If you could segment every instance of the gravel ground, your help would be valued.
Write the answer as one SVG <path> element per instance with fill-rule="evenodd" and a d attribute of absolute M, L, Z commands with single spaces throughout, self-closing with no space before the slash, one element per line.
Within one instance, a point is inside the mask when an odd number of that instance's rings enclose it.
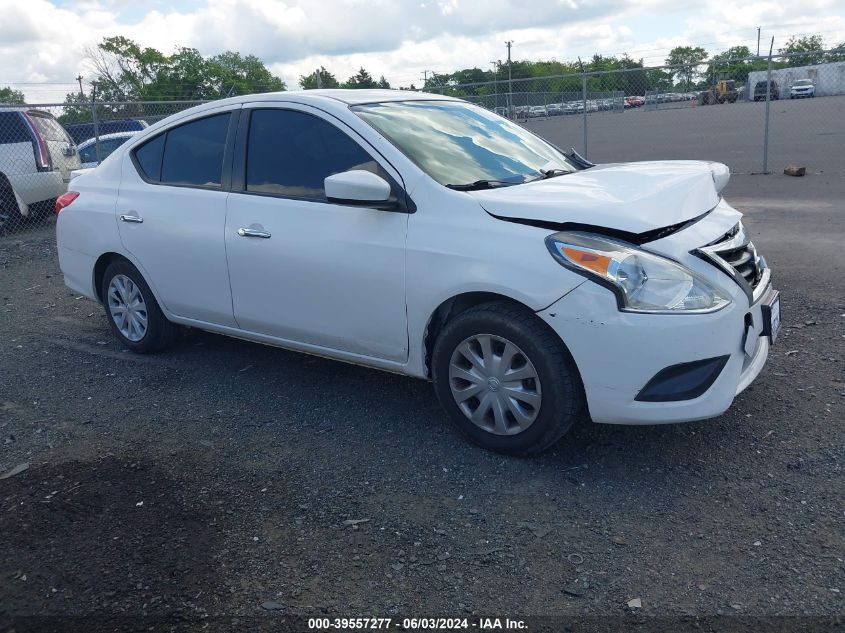
<path fill-rule="evenodd" d="M 610 616 L 656 628 L 653 617 L 720 616 L 736 628 L 745 616 L 842 616 L 845 587 L 845 497 L 843 412 L 845 401 L 842 179 L 736 176 L 727 197 L 743 209 L 756 244 L 776 271 L 775 282 L 782 294 L 785 327 L 762 376 L 719 419 L 676 426 L 620 427 L 582 423 L 553 450 L 535 459 L 512 459 L 486 452 L 461 441 L 438 407 L 428 383 L 191 330 L 174 350 L 147 358 L 126 353 L 111 337 L 101 308 L 65 289 L 57 265 L 53 226 L 0 238 L 0 474 L 26 462 L 28 469 L 0 481 L 0 628 L 70 630 L 69 622 L 105 623 L 115 616 L 146 624 L 164 616 L 223 630 L 259 629 L 294 616 L 467 617 Z M 129 630 L 124 619 L 111 630 Z"/>

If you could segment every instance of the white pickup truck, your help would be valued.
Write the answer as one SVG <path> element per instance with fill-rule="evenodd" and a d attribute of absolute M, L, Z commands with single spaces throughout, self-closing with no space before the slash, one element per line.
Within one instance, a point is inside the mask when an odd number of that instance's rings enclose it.
<path fill-rule="evenodd" d="M 66 190 L 71 171 L 79 167 L 80 163 L 75 144 L 62 126 L 49 112 L 25 107 L 0 107 L 0 228 L 14 228 L 29 218 L 50 211 L 54 200 Z"/>

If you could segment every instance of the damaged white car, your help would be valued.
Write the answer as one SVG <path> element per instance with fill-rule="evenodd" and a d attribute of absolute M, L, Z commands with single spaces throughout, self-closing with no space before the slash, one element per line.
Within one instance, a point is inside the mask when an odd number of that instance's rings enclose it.
<path fill-rule="evenodd" d="M 780 326 L 778 293 L 772 289 L 769 268 L 747 237 L 738 212 L 719 196 L 730 175 L 723 164 L 689 161 L 592 165 L 574 152 L 567 153 L 494 113 L 453 98 L 397 91 L 317 90 L 245 96 L 204 104 L 168 118 L 138 133 L 93 171 L 79 176 L 57 203 L 59 260 L 68 286 L 102 304 L 116 337 L 136 352 L 159 351 L 175 341 L 183 325 L 431 380 L 438 398 L 458 428 L 481 446 L 513 454 L 533 454 L 556 443 L 582 413 L 599 423 L 642 424 L 686 421 L 718 416 L 760 372 Z"/>

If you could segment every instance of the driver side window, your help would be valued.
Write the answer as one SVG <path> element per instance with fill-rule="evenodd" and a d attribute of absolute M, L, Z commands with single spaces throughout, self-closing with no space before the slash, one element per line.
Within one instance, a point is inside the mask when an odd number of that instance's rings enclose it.
<path fill-rule="evenodd" d="M 356 169 L 367 170 L 389 180 L 387 174 L 365 150 L 345 133 L 330 123 L 313 115 L 293 110 L 275 109 L 259 109 L 251 112 L 246 155 L 246 191 L 326 202 L 324 179 L 333 174 Z"/>

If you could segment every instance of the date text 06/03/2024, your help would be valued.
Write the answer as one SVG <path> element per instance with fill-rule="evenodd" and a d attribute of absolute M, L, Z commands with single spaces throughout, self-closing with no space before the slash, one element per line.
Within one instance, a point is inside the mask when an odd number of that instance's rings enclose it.
<path fill-rule="evenodd" d="M 404 630 L 426 630 L 430 631 L 471 629 L 486 630 L 527 630 L 528 626 L 524 620 L 493 617 L 484 617 L 473 620 L 466 618 L 405 618 L 401 619 L 370 617 L 366 618 L 358 617 L 351 618 L 308 618 L 308 630 L 331 630 L 335 629 L 348 630 L 383 630 L 393 628 Z"/>

